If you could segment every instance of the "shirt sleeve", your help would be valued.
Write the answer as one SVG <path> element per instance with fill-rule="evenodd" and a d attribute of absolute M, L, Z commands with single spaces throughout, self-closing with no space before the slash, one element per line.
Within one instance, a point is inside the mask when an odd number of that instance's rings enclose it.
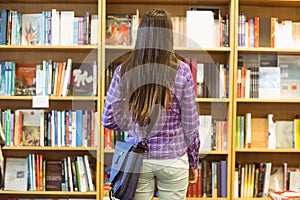
<path fill-rule="evenodd" d="M 121 107 L 123 102 L 124 102 L 121 95 L 120 84 L 120 72 L 121 66 L 119 66 L 115 71 L 107 93 L 105 102 L 102 114 L 101 122 L 104 127 L 109 129 L 111 130 L 126 131 L 129 124 L 129 120 L 128 122 L 129 117 L 127 116 L 129 113 L 124 114 L 122 111 Z"/>
<path fill-rule="evenodd" d="M 199 150 L 200 146 L 199 131 L 199 127 L 200 125 L 198 112 L 196 103 L 195 99 L 194 86 L 192 75 L 190 70 L 189 67 L 186 71 L 185 78 L 186 76 L 186 82 L 184 82 L 181 103 L 181 123 L 182 127 L 188 147 L 188 153 L 190 168 L 193 169 L 197 169 L 199 160 Z"/>

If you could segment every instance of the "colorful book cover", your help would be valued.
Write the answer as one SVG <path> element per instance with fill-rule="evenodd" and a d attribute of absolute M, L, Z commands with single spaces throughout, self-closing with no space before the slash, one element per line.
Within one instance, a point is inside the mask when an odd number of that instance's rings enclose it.
<path fill-rule="evenodd" d="M 35 80 L 36 76 L 36 64 L 17 64 L 16 71 L 15 93 L 16 96 L 20 96 L 18 95 L 25 96 L 34 96 L 36 93 L 36 84 Z"/>
<path fill-rule="evenodd" d="M 22 17 L 22 45 L 42 45 L 43 43 L 43 32 L 44 34 L 43 25 L 43 17 L 41 13 L 33 13 L 31 14 L 23 14 Z"/>
<path fill-rule="evenodd" d="M 94 76 L 95 76 L 92 63 L 74 63 L 72 66 L 71 78 L 70 87 L 70 91 L 72 96 L 92 96 L 93 94 L 94 81 Z"/>
<path fill-rule="evenodd" d="M 23 130 L 22 141 L 22 145 L 27 146 L 36 146 L 40 145 L 40 121 L 41 111 L 39 110 L 35 110 L 29 109 L 27 110 L 23 109 L 25 110 L 21 110 L 23 114 Z"/>
<path fill-rule="evenodd" d="M 119 14 L 117 15 L 107 15 L 106 24 L 106 44 L 109 45 L 131 45 L 131 36 L 130 38 L 131 32 L 131 16 L 127 14 Z"/>

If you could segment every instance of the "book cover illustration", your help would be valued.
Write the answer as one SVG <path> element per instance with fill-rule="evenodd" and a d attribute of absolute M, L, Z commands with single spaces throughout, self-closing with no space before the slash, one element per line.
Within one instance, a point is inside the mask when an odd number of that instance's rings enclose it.
<path fill-rule="evenodd" d="M 43 19 L 42 14 L 36 13 L 38 14 L 23 14 L 22 17 L 22 45 L 42 45 L 43 43 L 43 37 L 42 37 L 44 32 L 43 27 Z"/>
<path fill-rule="evenodd" d="M 70 88 L 71 94 L 71 95 L 76 96 L 91 96 L 93 93 L 93 76 L 95 76 L 95 74 L 93 74 L 93 65 L 89 63 L 74 63 L 72 66 L 71 81 L 70 85 L 71 89 Z"/>
<path fill-rule="evenodd" d="M 108 15 L 106 21 L 106 44 L 109 45 L 130 45 L 131 43 L 131 37 L 130 39 L 131 31 L 131 19 L 130 15 L 126 14 L 120 14 L 118 15 Z"/>
<path fill-rule="evenodd" d="M 22 137 L 22 145 L 27 146 L 38 146 L 40 142 L 40 121 L 41 111 L 39 110 L 33 110 L 29 109 L 27 110 L 20 110 L 23 114 L 23 123 L 22 128 L 23 132 Z"/>
<path fill-rule="evenodd" d="M 259 98 L 264 99 L 279 99 L 280 97 L 280 68 L 278 67 L 260 67 L 259 70 Z"/>
<path fill-rule="evenodd" d="M 4 190 L 26 191 L 27 191 L 28 169 L 27 158 L 8 158 L 6 159 L 5 178 L 5 184 Z"/>
<path fill-rule="evenodd" d="M 15 91 L 15 95 L 20 96 L 32 96 L 36 95 L 36 65 L 34 64 L 17 64 L 16 73 Z"/>
<path fill-rule="evenodd" d="M 281 98 L 284 99 L 293 99 L 300 98 L 300 58 L 299 56 L 287 55 L 279 55 L 278 58 L 278 64 L 280 68 L 281 82 Z"/>

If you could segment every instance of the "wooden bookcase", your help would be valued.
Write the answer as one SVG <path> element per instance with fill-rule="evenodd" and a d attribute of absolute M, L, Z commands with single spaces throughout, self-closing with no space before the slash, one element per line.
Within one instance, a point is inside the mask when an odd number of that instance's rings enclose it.
<path fill-rule="evenodd" d="M 224 99 L 214 98 L 197 98 L 196 100 L 200 110 L 200 114 L 211 115 L 226 118 L 228 125 L 228 151 L 222 151 L 200 152 L 201 158 L 210 161 L 226 160 L 228 163 L 227 198 L 218 198 L 221 199 L 230 199 L 231 197 L 230 191 L 231 191 L 230 187 L 232 179 L 231 175 L 231 144 L 232 114 L 233 82 L 234 50 L 234 24 L 234 1 L 228 0 L 214 0 L 210 1 L 202 0 L 185 1 L 177 0 L 169 0 L 165 1 L 155 0 L 147 0 L 143 1 L 133 0 L 106 0 L 103 5 L 102 18 L 102 42 L 103 46 L 102 65 L 107 66 L 112 62 L 119 58 L 122 59 L 123 55 L 131 51 L 133 47 L 127 46 L 121 46 L 105 45 L 105 31 L 104 27 L 106 23 L 106 14 L 124 14 L 135 13 L 138 8 L 140 16 L 148 10 L 155 8 L 160 8 L 164 9 L 169 13 L 171 17 L 178 16 L 186 16 L 186 11 L 193 7 L 218 8 L 222 10 L 222 15 L 228 13 L 230 17 L 230 43 L 229 47 L 204 48 L 205 49 L 197 48 L 175 47 L 175 52 L 183 57 L 196 57 L 198 62 L 204 62 L 210 60 L 212 60 L 217 63 L 224 63 L 229 64 L 229 72 L 230 76 L 229 81 L 229 97 Z M 111 161 L 113 150 L 108 150 L 104 149 L 104 163 L 108 165 Z M 201 199 L 200 198 L 193 198 L 187 198 L 190 199 Z M 203 56 L 203 52 L 205 52 L 205 56 Z"/>
<path fill-rule="evenodd" d="M 288 163 L 288 166 L 294 167 L 299 166 L 299 149 L 287 149 L 247 148 L 236 148 L 236 116 L 240 115 L 244 115 L 249 112 L 252 114 L 252 117 L 263 117 L 267 118 L 267 114 L 273 114 L 276 120 L 293 120 L 299 112 L 299 100 L 295 99 L 261 99 L 257 98 L 253 99 L 249 99 L 237 98 L 237 79 L 238 57 L 241 54 L 254 54 L 293 55 L 300 55 L 300 50 L 299 49 L 259 47 L 253 48 L 238 47 L 238 17 L 239 13 L 245 14 L 247 19 L 255 17 L 277 17 L 279 22 L 286 20 L 292 20 L 294 23 L 300 20 L 298 13 L 300 8 L 300 1 L 296 1 L 258 0 L 235 0 L 236 7 L 235 12 L 235 30 L 234 71 L 234 82 L 233 86 L 234 90 L 233 98 L 232 143 L 232 177 L 235 170 L 235 166 L 237 162 L 242 163 L 250 163 L 271 162 L 273 167 L 280 167 L 284 162 Z M 234 192 L 238 189 L 234 187 L 234 182 L 232 181 L 231 191 L 232 199 L 245 199 L 243 198 L 234 198 Z M 246 198 L 249 199 L 272 199 L 268 197 L 269 198 Z"/>
<path fill-rule="evenodd" d="M 58 198 L 101 199 L 101 194 L 102 186 L 99 178 L 102 174 L 102 166 L 100 161 L 101 157 L 101 142 L 95 147 L 66 147 L 16 146 L 4 146 L 2 150 L 4 158 L 9 157 L 16 157 L 25 158 L 29 154 L 42 154 L 46 160 L 59 160 L 68 156 L 79 156 L 88 155 L 91 167 L 94 172 L 93 182 L 96 190 L 92 192 L 73 192 L 51 191 L 10 191 L 0 190 L 1 199 L 16 198 Z M 63 46 L 34 46 L 12 45 L 0 45 L 0 61 L 16 61 L 16 63 L 33 64 L 37 64 L 50 59 L 54 61 L 66 62 L 69 57 L 74 62 L 81 63 L 85 61 L 97 61 L 99 67 L 97 76 L 100 77 L 100 62 L 101 48 L 97 45 Z M 46 10 L 50 10 L 54 8 L 58 11 L 74 11 L 76 16 L 83 16 L 87 11 L 91 14 L 100 14 L 102 1 L 94 0 L 68 0 L 64 1 L 56 0 L 18 0 L 12 1 L 0 0 L 0 9 L 7 9 L 16 10 L 22 13 L 40 13 Z M 49 106 L 48 110 L 61 110 L 92 109 L 100 113 L 101 103 L 100 99 L 102 95 L 100 85 L 98 83 L 97 96 L 85 96 L 49 97 Z M 19 109 L 32 109 L 33 96 L 0 96 L 0 108 L 2 111 L 9 108 L 12 110 Z M 101 35 L 100 33 L 97 40 L 100 41 Z M 65 33 L 68 34 L 68 29 Z M 99 137 L 99 133 L 96 135 Z"/>
<path fill-rule="evenodd" d="M 138 8 L 141 15 L 146 11 L 152 8 L 162 8 L 168 11 L 171 16 L 185 16 L 187 10 L 193 7 L 221 8 L 222 13 L 228 13 L 230 17 L 230 47 L 205 48 L 203 49 L 179 47 L 174 48 L 176 53 L 185 57 L 195 57 L 200 61 L 204 61 L 199 52 L 205 51 L 214 62 L 226 63 L 230 65 L 229 72 L 229 97 L 225 99 L 209 98 L 196 98 L 197 103 L 200 109 L 200 114 L 206 114 L 223 113 L 228 123 L 228 151 L 222 151 L 200 152 L 201 158 L 213 161 L 224 159 L 228 162 L 227 198 L 218 199 L 233 199 L 234 189 L 233 176 L 236 162 L 258 162 L 269 161 L 278 166 L 283 162 L 288 162 L 290 166 L 298 165 L 299 150 L 289 149 L 239 149 L 235 147 L 236 116 L 251 112 L 254 116 L 263 117 L 272 112 L 277 119 L 292 119 L 298 114 L 299 100 L 291 100 L 241 99 L 237 98 L 237 78 L 238 55 L 242 53 L 257 54 L 300 55 L 300 49 L 250 48 L 238 48 L 238 12 L 243 12 L 249 17 L 262 16 L 266 17 L 277 16 L 279 20 L 288 19 L 295 21 L 299 20 L 300 1 L 288 0 L 284 1 L 276 0 L 194 0 L 190 1 L 176 0 L 146 0 L 142 1 L 136 0 L 67 0 L 63 1 L 55 0 L 18 0 L 12 1 L 0 0 L 0 9 L 5 8 L 17 10 L 23 13 L 32 13 L 55 8 L 60 11 L 65 10 L 75 10 L 75 15 L 82 16 L 87 11 L 93 14 L 98 14 L 99 20 L 99 45 L 67 46 L 20 46 L 0 45 L 0 60 L 11 60 L 21 63 L 36 63 L 49 59 L 61 61 L 65 61 L 70 58 L 77 62 L 83 61 L 87 56 L 91 56 L 98 61 L 98 92 L 96 97 L 49 97 L 50 109 L 71 109 L 75 106 L 82 109 L 92 108 L 98 111 L 98 118 L 100 119 L 105 97 L 105 69 L 108 63 L 132 50 L 131 46 L 117 46 L 105 45 L 105 27 L 107 14 L 128 13 L 134 13 Z M 24 157 L 30 153 L 41 153 L 51 160 L 68 156 L 83 155 L 88 154 L 95 171 L 95 192 L 48 192 L 28 191 L 24 192 L 16 191 L 0 191 L 1 198 L 6 199 L 10 197 L 37 198 L 91 198 L 102 200 L 104 195 L 103 184 L 104 164 L 109 164 L 113 151 L 104 149 L 104 139 L 103 128 L 100 124 L 99 143 L 97 147 L 84 148 L 50 147 L 3 147 L 4 157 Z M 23 97 L 13 96 L 0 96 L 0 109 L 7 109 L 32 108 L 32 97 L 28 96 Z M 191 200 L 202 198 L 187 198 Z"/>

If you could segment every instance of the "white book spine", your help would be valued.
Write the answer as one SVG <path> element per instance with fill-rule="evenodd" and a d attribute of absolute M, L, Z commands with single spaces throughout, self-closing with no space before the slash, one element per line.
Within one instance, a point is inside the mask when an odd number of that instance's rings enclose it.
<path fill-rule="evenodd" d="M 63 45 L 73 45 L 73 41 L 74 19 L 74 11 L 61 11 L 60 20 L 60 44 Z"/>
<path fill-rule="evenodd" d="M 95 60 L 93 63 L 93 96 L 96 96 L 97 94 L 97 90 L 98 80 L 97 82 L 98 78 L 98 74 L 97 63 Z"/>
<path fill-rule="evenodd" d="M 93 45 L 97 45 L 98 43 L 98 27 L 99 29 L 98 24 L 98 15 L 92 15 L 91 20 L 91 44 Z"/>
<path fill-rule="evenodd" d="M 62 92 L 62 96 L 64 97 L 68 95 L 68 93 L 70 85 L 71 74 L 72 64 L 72 59 L 69 58 L 67 61 L 67 64 L 65 73 L 63 83 Z"/>
<path fill-rule="evenodd" d="M 87 192 L 88 184 L 87 186 L 88 182 L 87 184 L 87 179 L 84 166 L 83 157 L 81 156 L 77 156 L 78 171 L 80 178 L 80 191 L 83 192 Z"/>
<path fill-rule="evenodd" d="M 94 190 L 94 185 L 92 179 L 91 171 L 89 163 L 88 156 L 86 155 L 84 155 L 84 160 L 85 166 L 87 177 L 89 189 L 89 191 L 93 192 L 95 189 Z"/>
<path fill-rule="evenodd" d="M 52 30 L 51 37 L 52 37 L 51 40 L 52 45 L 59 45 L 60 43 L 59 38 L 59 34 L 60 20 L 59 11 L 58 11 L 55 9 L 50 10 L 52 11 L 51 26 L 51 32 Z"/>
<path fill-rule="evenodd" d="M 251 127 L 251 113 L 246 113 L 246 118 L 245 122 L 246 120 L 245 128 L 246 142 L 245 147 L 247 148 L 251 148 L 251 139 L 252 141 L 251 136 L 252 132 Z"/>
<path fill-rule="evenodd" d="M 67 157 L 67 161 L 68 175 L 69 185 L 70 187 L 70 191 L 73 192 L 73 179 L 71 167 L 71 160 L 70 156 Z"/>

